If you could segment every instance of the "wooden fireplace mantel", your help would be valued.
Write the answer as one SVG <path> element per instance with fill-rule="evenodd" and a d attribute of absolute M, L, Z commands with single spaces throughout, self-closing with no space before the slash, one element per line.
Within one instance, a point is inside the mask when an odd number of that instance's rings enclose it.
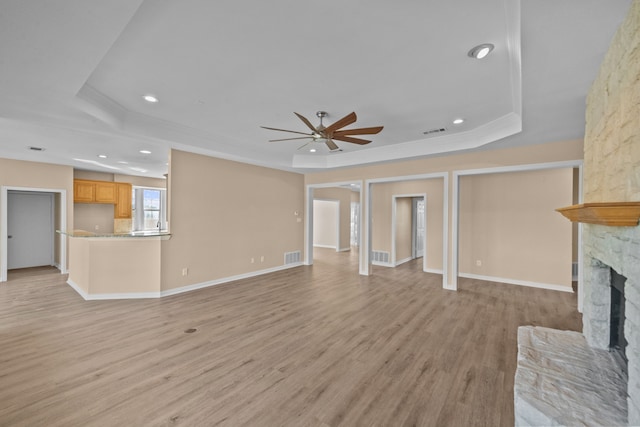
<path fill-rule="evenodd" d="M 637 226 L 640 218 L 640 202 L 604 202 L 600 203 L 586 203 L 555 209 L 571 221 L 594 224 L 612 226 Z"/>

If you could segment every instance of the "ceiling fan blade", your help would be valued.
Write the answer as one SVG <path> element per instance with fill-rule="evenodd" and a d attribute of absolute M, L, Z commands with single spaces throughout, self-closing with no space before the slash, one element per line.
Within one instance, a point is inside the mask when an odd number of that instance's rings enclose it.
<path fill-rule="evenodd" d="M 300 114 L 296 112 L 293 113 L 301 119 L 299 120 L 301 120 L 311 129 L 313 133 L 317 133 L 317 129 L 313 126 L 309 120 Z"/>
<path fill-rule="evenodd" d="M 281 131 L 286 132 L 299 134 L 311 136 L 312 135 L 307 133 L 301 132 L 288 130 L 261 126 L 259 127 L 270 130 Z"/>
<path fill-rule="evenodd" d="M 310 141 L 299 147 L 298 150 L 299 150 L 305 147 L 315 141 L 312 141 L 314 140 Z"/>
<path fill-rule="evenodd" d="M 383 128 L 383 126 L 379 126 L 375 127 L 362 128 L 352 129 L 338 130 L 333 133 L 334 136 L 339 135 L 351 135 L 368 134 L 366 135 L 372 134 L 376 134 L 380 132 Z"/>
<path fill-rule="evenodd" d="M 333 138 L 341 141 L 363 145 L 370 143 L 372 141 L 346 136 L 342 136 L 338 135 L 338 136 L 334 135 Z"/>
<path fill-rule="evenodd" d="M 341 128 L 353 123 L 358 119 L 354 111 L 346 116 L 330 125 L 325 130 L 325 134 L 329 135 Z"/>
<path fill-rule="evenodd" d="M 331 151 L 338 150 L 339 150 L 339 148 L 332 140 L 327 138 L 325 141 L 325 142 L 327 146 Z"/>
<path fill-rule="evenodd" d="M 311 136 L 307 136 L 305 137 L 301 137 L 289 138 L 279 139 L 269 140 L 269 142 L 278 142 L 282 141 L 297 140 L 313 138 Z"/>

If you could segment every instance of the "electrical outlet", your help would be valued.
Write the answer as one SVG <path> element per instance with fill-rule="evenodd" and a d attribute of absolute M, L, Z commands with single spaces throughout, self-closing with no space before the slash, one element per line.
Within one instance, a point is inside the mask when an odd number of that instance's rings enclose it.
<path fill-rule="evenodd" d="M 250 262 L 252 265 L 255 261 L 256 260 L 252 257 L 250 260 Z"/>
<path fill-rule="evenodd" d="M 188 274 L 188 268 L 186 267 L 185 266 L 182 270 L 182 276 L 187 276 Z"/>
<path fill-rule="evenodd" d="M 95 225 L 95 231 L 97 231 L 101 228 L 100 227 L 99 225 Z"/>
<path fill-rule="evenodd" d="M 260 262 L 264 262 L 265 258 L 264 256 L 261 256 Z"/>
<path fill-rule="evenodd" d="M 482 267 L 482 261 L 480 260 L 476 260 L 476 266 L 480 267 L 481 265 Z"/>

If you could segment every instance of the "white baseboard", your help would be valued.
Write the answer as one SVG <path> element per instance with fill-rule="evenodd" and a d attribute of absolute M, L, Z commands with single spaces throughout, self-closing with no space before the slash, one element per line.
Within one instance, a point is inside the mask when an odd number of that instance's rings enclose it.
<path fill-rule="evenodd" d="M 84 300 L 88 300 L 88 294 L 83 290 L 74 282 L 70 279 L 68 279 L 67 282 L 67 284 L 79 294 Z"/>
<path fill-rule="evenodd" d="M 562 286 L 564 285 L 542 283 L 512 279 L 489 276 L 485 276 L 465 273 L 459 273 L 458 276 L 463 278 L 467 278 L 502 283 L 538 288 L 559 291 L 573 293 L 572 287 Z"/>
<path fill-rule="evenodd" d="M 317 244 L 313 244 L 313 247 L 323 248 L 332 249 L 336 250 L 337 248 L 336 246 L 328 245 Z"/>
<path fill-rule="evenodd" d="M 234 281 L 249 278 L 301 266 L 304 263 L 300 262 L 252 272 L 223 278 L 205 282 L 185 286 L 157 292 L 125 293 L 92 294 L 88 294 L 70 279 L 66 282 L 85 300 L 103 300 L 128 299 L 159 298 L 191 291 Z"/>
<path fill-rule="evenodd" d="M 397 261 L 396 260 L 395 266 L 398 266 L 402 264 L 410 261 L 414 259 L 410 257 L 408 257 L 401 260 Z"/>
<path fill-rule="evenodd" d="M 376 261 L 372 261 L 371 264 L 373 265 L 385 267 L 389 267 L 393 268 L 395 266 L 391 263 L 388 263 Z"/>
<path fill-rule="evenodd" d="M 178 288 L 175 288 L 160 292 L 160 296 L 163 297 L 177 294 L 191 291 L 238 280 L 250 278 L 266 274 L 301 266 L 304 263 L 300 262 L 299 263 L 289 264 L 268 269 L 261 270 L 228 277 L 186 286 Z"/>
<path fill-rule="evenodd" d="M 337 250 L 337 252 L 346 252 L 351 250 L 351 247 L 346 247 L 348 248 L 342 248 Z"/>
<path fill-rule="evenodd" d="M 427 273 L 439 274 L 441 275 L 443 274 L 443 270 L 441 269 L 436 269 L 429 268 L 422 270 Z"/>

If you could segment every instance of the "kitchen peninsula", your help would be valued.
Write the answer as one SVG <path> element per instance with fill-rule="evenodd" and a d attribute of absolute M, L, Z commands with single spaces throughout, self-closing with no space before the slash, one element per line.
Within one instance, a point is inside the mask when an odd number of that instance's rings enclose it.
<path fill-rule="evenodd" d="M 69 246 L 69 273 L 68 284 L 76 290 L 85 300 L 106 299 L 156 298 L 161 296 L 161 242 L 170 238 L 170 232 L 155 232 L 112 234 L 100 234 L 79 230 L 73 232 L 58 232 L 68 237 Z"/>

